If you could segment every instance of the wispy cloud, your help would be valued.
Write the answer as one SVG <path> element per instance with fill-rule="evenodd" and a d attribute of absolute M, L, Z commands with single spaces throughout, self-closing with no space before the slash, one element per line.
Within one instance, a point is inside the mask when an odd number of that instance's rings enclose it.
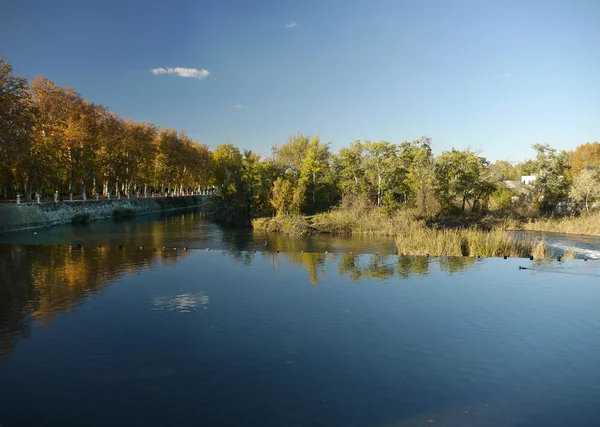
<path fill-rule="evenodd" d="M 290 28 L 296 27 L 297 25 L 298 24 L 294 21 L 289 21 L 291 22 L 286 23 L 285 27 L 289 29 Z"/>
<path fill-rule="evenodd" d="M 235 104 L 237 105 L 233 105 L 232 108 L 239 108 L 237 109 L 242 108 L 244 107 L 240 104 Z"/>
<path fill-rule="evenodd" d="M 513 75 L 514 74 L 506 72 L 508 73 L 500 73 L 495 75 L 495 77 L 500 78 L 507 79 L 513 77 Z"/>
<path fill-rule="evenodd" d="M 200 80 L 205 78 L 210 75 L 209 71 L 205 69 L 186 68 L 178 67 L 173 68 L 159 68 L 151 69 L 152 74 L 156 75 L 167 74 L 175 75 L 186 78 L 194 78 Z"/>

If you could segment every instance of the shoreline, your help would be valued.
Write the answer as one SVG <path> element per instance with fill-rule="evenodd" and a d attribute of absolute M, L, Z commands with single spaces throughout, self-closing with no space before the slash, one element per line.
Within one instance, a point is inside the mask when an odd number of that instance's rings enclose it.
<path fill-rule="evenodd" d="M 169 211 L 188 208 L 203 208 L 205 199 L 211 196 L 203 195 L 154 198 L 99 200 L 51 202 L 39 204 L 35 203 L 4 205 L 0 205 L 0 233 L 36 229 L 74 223 L 88 222 L 122 217 L 142 215 L 164 211 Z"/>

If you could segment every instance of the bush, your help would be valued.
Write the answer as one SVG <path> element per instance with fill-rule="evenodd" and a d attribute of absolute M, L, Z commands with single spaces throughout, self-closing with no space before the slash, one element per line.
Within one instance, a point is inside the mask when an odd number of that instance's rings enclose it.
<path fill-rule="evenodd" d="M 283 232 L 287 234 L 292 237 L 300 238 L 312 233 L 312 230 L 305 218 L 300 215 L 289 215 L 285 217 L 283 227 Z"/>
<path fill-rule="evenodd" d="M 310 234 L 315 234 L 315 230 L 311 226 L 305 217 L 298 215 L 289 215 L 287 216 L 278 216 L 271 218 L 258 218 L 253 220 L 252 223 L 253 228 L 259 230 L 264 230 L 270 232 L 282 232 L 292 237 L 303 237 Z"/>

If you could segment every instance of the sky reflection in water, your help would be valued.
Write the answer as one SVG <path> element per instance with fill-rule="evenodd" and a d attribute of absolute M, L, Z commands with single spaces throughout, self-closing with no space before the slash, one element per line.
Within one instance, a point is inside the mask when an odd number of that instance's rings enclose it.
<path fill-rule="evenodd" d="M 0 393 L 0 422 L 7 426 L 44 425 L 205 425 L 418 426 L 423 425 L 532 426 L 597 425 L 600 376 L 597 355 L 600 351 L 599 270 L 596 261 L 534 261 L 515 259 L 436 258 L 287 252 L 124 249 L 2 245 L 0 249 Z"/>

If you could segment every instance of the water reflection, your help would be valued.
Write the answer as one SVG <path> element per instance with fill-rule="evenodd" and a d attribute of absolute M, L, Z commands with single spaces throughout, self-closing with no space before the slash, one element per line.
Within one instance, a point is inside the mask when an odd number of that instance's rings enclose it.
<path fill-rule="evenodd" d="M 71 310 L 124 275 L 132 274 L 150 268 L 156 264 L 173 264 L 193 252 L 180 249 L 168 248 L 158 250 L 125 248 L 121 249 L 94 247 L 1 245 L 0 250 L 0 275 L 3 279 L 0 288 L 0 359 L 4 356 L 23 338 L 28 336 L 31 323 L 43 325 L 52 321 L 57 314 Z M 304 269 L 310 282 L 316 286 L 326 276 L 327 265 L 337 266 L 338 275 L 353 282 L 364 280 L 386 281 L 394 277 L 405 280 L 415 275 L 422 276 L 429 274 L 431 262 L 439 264 L 440 269 L 450 274 L 463 271 L 474 264 L 476 260 L 469 258 L 438 258 L 314 253 L 302 252 L 286 252 L 222 251 L 237 263 L 250 266 L 256 256 L 269 260 L 274 271 L 281 269 L 283 261 L 290 265 Z M 167 311 L 191 311 L 207 305 L 210 297 L 202 294 L 185 293 L 174 297 L 156 297 L 153 303 L 153 309 Z"/>
<path fill-rule="evenodd" d="M 31 322 L 42 325 L 52 321 L 57 314 L 71 310 L 119 278 L 151 267 L 156 264 L 172 264 L 182 257 L 186 256 L 187 252 L 176 250 L 159 251 L 95 248 L 88 248 L 41 246 L 1 245 L 0 250 L 0 276 L 2 280 L 0 287 L 0 359 L 4 356 L 23 338 L 28 336 Z"/>
<path fill-rule="evenodd" d="M 264 251 L 217 251 L 130 249 L 88 247 L 0 246 L 0 358 L 6 365 L 0 363 L 2 424 L 23 425 L 56 424 L 61 416 L 70 425 L 110 425 L 116 415 L 124 424 L 195 425 L 200 418 L 208 425 L 331 425 L 389 427 L 436 425 L 487 426 L 596 425 L 599 375 L 597 360 L 599 338 L 598 295 L 596 261 L 573 260 L 568 262 L 463 258 L 440 258 Z M 57 315 L 79 306 L 76 314 Z M 33 327 L 55 321 L 54 328 Z M 90 302 L 98 291 L 105 295 Z"/>
<path fill-rule="evenodd" d="M 209 297 L 201 293 L 183 293 L 185 294 L 180 294 L 173 297 L 168 296 L 162 297 L 155 297 L 152 302 L 152 309 L 158 311 L 175 311 L 184 313 L 187 312 L 191 312 L 203 306 L 205 307 L 209 302 Z"/>

